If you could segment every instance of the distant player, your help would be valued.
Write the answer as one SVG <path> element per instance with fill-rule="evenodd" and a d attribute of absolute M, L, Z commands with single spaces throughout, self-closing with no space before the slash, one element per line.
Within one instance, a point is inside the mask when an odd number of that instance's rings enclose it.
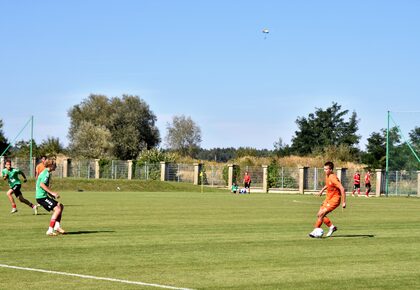
<path fill-rule="evenodd" d="M 244 177 L 244 187 L 247 191 L 249 195 L 250 193 L 250 187 L 252 180 L 251 182 L 251 178 L 248 172 L 246 170 Z"/>
<path fill-rule="evenodd" d="M 33 209 L 35 216 L 37 213 L 37 205 L 32 204 L 31 202 L 24 198 L 21 189 L 21 182 L 19 178 L 20 174 L 23 178 L 25 183 L 28 181 L 24 173 L 18 168 L 13 168 L 11 160 L 6 160 L 5 167 L 2 171 L 3 180 L 7 180 L 10 188 L 7 192 L 8 199 L 11 203 L 12 207 L 11 213 L 15 213 L 18 211 L 12 194 L 14 194 L 19 201 L 27 205 Z"/>
<path fill-rule="evenodd" d="M 45 163 L 46 169 L 40 173 L 36 183 L 36 198 L 38 203 L 48 211 L 53 211 L 48 230 L 45 235 L 54 236 L 58 234 L 65 234 L 65 231 L 62 229 L 60 224 L 64 207 L 61 203 L 59 203 L 54 199 L 58 199 L 60 196 L 57 192 L 53 192 L 49 186 L 51 174 L 56 168 L 56 164 L 54 160 L 47 159 Z"/>
<path fill-rule="evenodd" d="M 327 190 L 326 197 L 317 214 L 317 220 L 315 224 L 315 229 L 308 235 L 313 238 L 318 237 L 316 233 L 320 231 L 323 223 L 329 227 L 329 230 L 326 236 L 329 237 L 336 231 L 337 231 L 337 227 L 333 225 L 330 219 L 326 215 L 331 212 L 340 205 L 340 202 L 342 202 L 342 208 L 346 208 L 346 199 L 345 190 L 338 178 L 333 172 L 334 164 L 330 161 L 325 163 L 324 167 L 324 171 L 326 175 L 326 185 L 318 192 L 320 197 L 324 191 Z"/>
<path fill-rule="evenodd" d="M 47 158 L 45 157 L 47 156 L 41 156 L 41 160 L 40 161 L 37 165 L 35 171 L 35 180 L 37 179 L 39 175 L 45 168 L 45 162 Z"/>
<path fill-rule="evenodd" d="M 371 179 L 371 174 L 370 170 L 368 170 L 365 175 L 365 189 L 366 187 L 365 196 L 368 197 L 369 197 L 369 194 L 371 190 L 371 184 L 370 177 Z"/>
<path fill-rule="evenodd" d="M 232 184 L 231 192 L 236 194 L 238 190 L 238 185 L 236 183 L 236 182 Z"/>
<path fill-rule="evenodd" d="M 357 190 L 357 196 L 361 195 L 360 194 L 360 185 L 361 177 L 359 171 L 356 171 L 356 172 L 353 177 L 354 183 L 354 185 L 352 194 L 353 198 L 355 196 L 354 194 Z"/>

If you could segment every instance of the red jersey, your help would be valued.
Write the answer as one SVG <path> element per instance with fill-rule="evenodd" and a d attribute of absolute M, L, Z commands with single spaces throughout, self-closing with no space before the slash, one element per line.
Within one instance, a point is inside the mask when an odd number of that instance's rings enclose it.
<path fill-rule="evenodd" d="M 360 184 L 360 174 L 359 173 L 355 173 L 353 177 L 354 181 L 354 184 Z"/>
<path fill-rule="evenodd" d="M 365 183 L 368 184 L 370 183 L 370 179 L 371 175 L 368 171 L 365 176 Z"/>
<path fill-rule="evenodd" d="M 250 183 L 251 182 L 251 178 L 250 175 L 245 175 L 244 178 L 244 182 L 246 183 Z"/>

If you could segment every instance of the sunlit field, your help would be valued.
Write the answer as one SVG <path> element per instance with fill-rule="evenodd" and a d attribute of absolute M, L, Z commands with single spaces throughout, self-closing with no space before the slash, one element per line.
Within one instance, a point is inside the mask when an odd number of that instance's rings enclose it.
<path fill-rule="evenodd" d="M 323 198 L 311 196 L 268 194 L 234 195 L 227 192 L 163 192 L 146 193 L 124 192 L 64 192 L 61 199 L 65 205 L 62 226 L 68 231 L 67 235 L 52 237 L 45 236 L 51 214 L 43 210 L 35 217 L 29 207 L 18 204 L 19 213 L 10 214 L 10 206 L 4 193 L 0 201 L 0 265 L 0 289 L 159 289 L 165 287 L 200 289 L 420 289 L 420 200 L 416 198 L 348 198 L 348 209 L 337 209 L 330 217 L 339 230 L 331 238 L 311 239 L 307 234 L 312 230 L 316 213 Z M 91 277 L 67 276 L 63 273 L 116 279 L 112 280 L 96 280 Z M 36 272 L 35 269 L 60 272 Z M 26 194 L 27 198 L 33 200 L 32 194 Z M 21 268 L 6 268 L 14 265 Z M 133 285 L 127 282 L 142 282 Z"/>

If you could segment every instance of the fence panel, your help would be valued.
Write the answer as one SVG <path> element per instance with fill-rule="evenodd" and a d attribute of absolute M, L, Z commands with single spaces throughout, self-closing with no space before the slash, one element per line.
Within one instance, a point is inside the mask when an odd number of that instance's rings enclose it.
<path fill-rule="evenodd" d="M 417 195 L 417 172 L 413 171 L 389 171 L 388 176 L 388 194 L 396 196 L 403 195 Z"/>
<path fill-rule="evenodd" d="M 346 175 L 346 177 L 342 183 L 347 193 L 348 192 L 353 192 L 354 186 L 354 176 L 357 170 L 347 170 Z M 365 178 L 367 171 L 359 170 L 360 176 L 360 190 L 361 194 L 364 194 L 366 190 L 365 183 Z M 370 176 L 371 184 L 371 193 L 369 194 L 373 195 L 375 193 L 376 187 L 376 176 L 375 172 L 371 172 L 371 178 Z"/>
<path fill-rule="evenodd" d="M 118 160 L 103 161 L 101 160 L 100 172 L 99 176 L 101 177 L 99 178 L 118 179 L 127 179 L 128 177 L 128 161 Z"/>
<path fill-rule="evenodd" d="M 186 182 L 193 183 L 194 181 L 194 166 L 195 165 L 170 163 L 171 164 L 167 164 L 167 171 L 166 173 L 168 182 L 169 181 L 182 182 Z"/>
<path fill-rule="evenodd" d="M 68 177 L 79 178 L 85 178 L 89 179 L 91 178 L 95 178 L 95 161 L 93 160 L 71 160 L 70 164 L 69 165 Z"/>
<path fill-rule="evenodd" d="M 269 189 L 277 189 L 287 191 L 297 191 L 299 188 L 299 169 L 297 168 L 292 168 L 280 167 L 275 171 L 270 173 L 269 178 L 270 183 L 269 185 Z"/>
<path fill-rule="evenodd" d="M 203 178 L 203 184 L 205 185 L 218 186 L 226 186 L 227 184 L 223 177 L 223 173 L 225 166 L 221 165 L 210 165 L 206 166 L 203 166 L 203 173 L 204 171 Z"/>
<path fill-rule="evenodd" d="M 154 163 L 150 164 L 145 162 L 146 163 L 134 163 L 133 161 L 133 172 L 132 177 L 133 179 L 146 180 L 160 180 L 160 164 L 158 163 Z"/>

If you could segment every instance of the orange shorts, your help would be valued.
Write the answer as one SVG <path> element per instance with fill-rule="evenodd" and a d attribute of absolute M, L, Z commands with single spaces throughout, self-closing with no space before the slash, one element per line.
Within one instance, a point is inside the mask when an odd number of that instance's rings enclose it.
<path fill-rule="evenodd" d="M 321 206 L 321 209 L 326 209 L 327 211 L 327 213 L 332 211 L 339 206 L 341 201 L 341 197 L 339 195 L 338 197 L 334 197 L 330 199 L 326 199 Z"/>

